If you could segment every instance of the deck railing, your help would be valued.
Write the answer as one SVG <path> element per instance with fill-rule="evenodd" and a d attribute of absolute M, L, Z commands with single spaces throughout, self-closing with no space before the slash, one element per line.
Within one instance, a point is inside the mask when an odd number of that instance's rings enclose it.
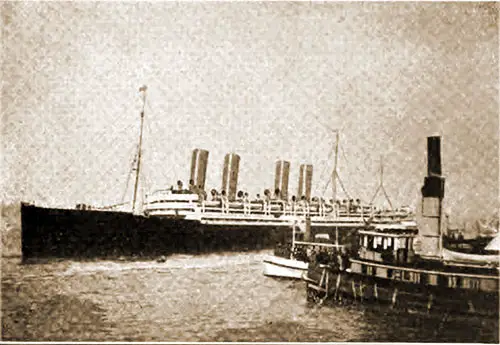
<path fill-rule="evenodd" d="M 331 216 L 335 218 L 347 218 L 374 219 L 387 217 L 388 218 L 401 218 L 404 213 L 378 213 L 374 207 L 361 205 L 350 206 L 317 202 L 310 203 L 306 202 L 300 202 L 292 203 L 280 200 L 238 201 L 225 202 L 221 200 L 208 201 L 206 200 L 199 202 L 196 195 L 182 195 L 182 199 L 164 198 L 158 198 L 154 200 L 149 200 L 145 207 L 149 211 L 173 211 L 177 210 L 183 212 L 192 213 L 199 212 L 203 214 L 208 213 L 272 216 L 301 216 L 320 217 Z"/>

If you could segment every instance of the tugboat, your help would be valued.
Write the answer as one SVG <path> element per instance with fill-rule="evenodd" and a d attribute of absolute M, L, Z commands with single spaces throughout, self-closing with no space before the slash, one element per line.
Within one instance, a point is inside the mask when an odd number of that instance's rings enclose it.
<path fill-rule="evenodd" d="M 302 277 L 307 283 L 307 292 L 308 300 L 322 302 L 329 300 L 347 299 L 366 302 L 375 301 L 410 310 L 421 310 L 425 312 L 440 311 L 446 313 L 475 314 L 499 317 L 499 270 L 498 239 L 494 239 L 484 250 L 493 250 L 492 254 L 476 254 L 457 252 L 443 247 L 443 217 L 444 179 L 441 174 L 440 137 L 429 137 L 427 141 L 428 149 L 428 174 L 425 178 L 422 190 L 422 198 L 417 215 L 417 226 L 400 224 L 380 224 L 361 227 L 357 233 L 357 248 L 352 253 L 344 267 L 337 261 L 333 260 L 326 264 L 310 265 L 307 273 Z"/>

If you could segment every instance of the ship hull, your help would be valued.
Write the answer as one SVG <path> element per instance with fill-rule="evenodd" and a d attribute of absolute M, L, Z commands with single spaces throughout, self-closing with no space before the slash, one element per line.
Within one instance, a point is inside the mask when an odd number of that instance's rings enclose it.
<path fill-rule="evenodd" d="M 340 272 L 315 266 L 311 266 L 303 278 L 307 283 L 307 297 L 309 301 L 322 300 L 333 302 L 340 300 L 357 301 L 363 303 L 377 303 L 386 304 L 398 309 L 418 311 L 427 313 L 434 312 L 461 314 L 472 314 L 498 318 L 499 312 L 499 296 L 498 291 L 485 292 L 454 288 L 430 286 L 401 281 L 396 281 L 366 276 L 351 272 Z"/>
<path fill-rule="evenodd" d="M 289 228 L 285 226 L 272 226 L 204 224 L 198 221 L 179 218 L 153 217 L 145 217 L 123 212 L 107 211 L 46 208 L 22 204 L 21 209 L 22 237 L 22 255 L 24 260 L 40 258 L 104 258 L 135 257 L 152 257 L 177 253 L 202 253 L 224 251 L 240 251 L 272 248 Z"/>
<path fill-rule="evenodd" d="M 263 274 L 266 276 L 284 278 L 297 279 L 301 279 L 302 275 L 307 272 L 308 266 L 306 262 L 301 261 L 292 259 L 288 259 L 274 256 L 272 256 L 263 260 L 264 267 Z"/>

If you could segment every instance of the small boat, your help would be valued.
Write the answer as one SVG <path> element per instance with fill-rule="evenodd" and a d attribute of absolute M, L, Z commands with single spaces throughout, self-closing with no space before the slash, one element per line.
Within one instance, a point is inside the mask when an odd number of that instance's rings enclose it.
<path fill-rule="evenodd" d="M 304 219 L 298 219 L 293 222 L 292 229 L 292 237 L 290 246 L 278 246 L 275 251 L 275 255 L 266 257 L 263 261 L 264 265 L 264 275 L 268 276 L 284 278 L 301 279 L 304 273 L 306 273 L 310 262 L 321 261 L 333 255 L 337 255 L 343 246 L 332 242 L 328 233 L 319 233 L 315 235 L 313 242 L 309 241 L 311 233 L 310 218 Z"/>
<path fill-rule="evenodd" d="M 308 266 L 308 262 L 306 262 L 294 259 L 288 259 L 275 256 L 271 256 L 263 260 L 264 264 L 264 275 L 269 276 L 284 278 L 301 279 L 304 273 L 307 272 Z"/>

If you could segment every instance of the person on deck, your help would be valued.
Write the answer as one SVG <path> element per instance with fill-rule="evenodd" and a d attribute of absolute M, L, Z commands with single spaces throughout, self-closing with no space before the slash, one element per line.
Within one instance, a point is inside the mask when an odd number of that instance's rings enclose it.
<path fill-rule="evenodd" d="M 177 191 L 181 193 L 182 193 L 183 189 L 183 184 L 181 180 L 178 180 L 177 183 Z"/>
<path fill-rule="evenodd" d="M 188 188 L 189 192 L 194 193 L 196 193 L 196 187 L 194 183 L 194 180 L 191 179 L 189 182 L 189 186 Z"/>
<path fill-rule="evenodd" d="M 273 200 L 280 200 L 281 198 L 281 193 L 279 188 L 276 188 L 274 192 Z"/>
<path fill-rule="evenodd" d="M 237 201 L 241 202 L 243 201 L 244 193 L 244 192 L 240 190 L 239 192 L 238 190 L 237 197 Z"/>
<path fill-rule="evenodd" d="M 211 192 L 211 197 L 212 199 L 210 200 L 214 201 L 218 201 L 220 199 L 218 193 L 216 189 L 212 189 Z"/>
<path fill-rule="evenodd" d="M 201 185 L 200 184 L 197 188 L 197 190 L 200 202 L 201 201 L 203 201 L 207 200 L 207 194 L 205 190 L 203 189 Z"/>
<path fill-rule="evenodd" d="M 221 198 L 222 210 L 227 213 L 229 210 L 229 201 L 225 191 L 224 189 L 221 193 Z"/>
<path fill-rule="evenodd" d="M 269 214 L 271 210 L 271 204 L 270 206 L 271 197 L 271 193 L 268 188 L 264 192 L 264 210 L 266 214 Z"/>
<path fill-rule="evenodd" d="M 307 201 L 305 195 L 302 195 L 301 199 L 298 204 L 299 204 L 299 208 L 302 212 L 302 214 L 306 214 L 307 212 Z"/>
<path fill-rule="evenodd" d="M 244 212 L 245 214 L 249 214 L 250 212 L 250 204 L 249 195 L 246 191 L 244 194 L 243 200 L 244 208 Z"/>
<path fill-rule="evenodd" d="M 297 206 L 297 202 L 296 197 L 294 194 L 291 198 L 290 204 L 291 206 L 291 213 L 294 214 L 295 214 Z"/>

